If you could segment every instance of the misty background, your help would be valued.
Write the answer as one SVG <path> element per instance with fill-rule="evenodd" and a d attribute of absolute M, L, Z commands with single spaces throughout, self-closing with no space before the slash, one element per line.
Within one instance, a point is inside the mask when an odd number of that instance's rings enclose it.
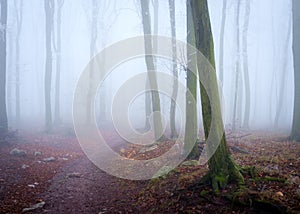
<path fill-rule="evenodd" d="M 220 39 L 224 37 L 223 81 L 219 80 L 219 88 L 222 99 L 222 106 L 225 129 L 232 129 L 235 122 L 235 128 L 290 130 L 292 124 L 294 91 L 293 59 L 292 54 L 292 8 L 291 1 L 283 0 L 242 0 L 237 17 L 238 5 L 236 0 L 227 0 L 224 34 L 221 34 L 223 9 L 223 1 L 215 0 L 208 0 L 214 40 L 217 74 L 220 78 Z M 117 41 L 136 36 L 143 35 L 143 29 L 139 1 L 103 0 L 97 1 L 96 8 L 92 0 L 64 0 L 61 10 L 61 51 L 55 51 L 56 37 L 52 43 L 53 49 L 51 97 L 53 119 L 55 112 L 55 83 L 57 58 L 61 57 L 60 89 L 59 94 L 60 110 L 58 127 L 71 127 L 72 119 L 72 104 L 75 87 L 80 75 L 95 54 Z M 9 125 L 10 129 L 26 129 L 43 130 L 45 122 L 44 82 L 46 50 L 45 42 L 46 38 L 44 1 L 38 0 L 14 0 L 8 2 L 7 51 L 7 105 Z M 95 112 L 101 124 L 110 119 L 110 110 L 113 97 L 122 83 L 135 74 L 146 71 L 145 58 L 139 58 L 123 64 L 111 72 L 99 90 L 99 98 L 95 104 L 100 108 Z M 169 7 L 167 0 L 158 1 L 158 30 L 157 34 L 171 37 L 171 27 L 168 13 Z M 175 2 L 176 14 L 176 29 L 177 39 L 186 41 L 186 1 L 178 0 Z M 134 101 L 129 114 L 135 125 L 143 128 L 145 121 L 145 99 L 143 94 Z M 250 90 L 250 105 L 249 122 L 248 126 L 243 125 L 246 105 L 244 71 L 245 54 L 247 55 Z M 171 74 L 171 62 L 158 58 L 157 65 L 157 70 Z M 168 116 L 170 109 L 170 101 L 167 96 L 161 95 L 162 112 Z M 182 67 L 179 72 L 179 80 L 185 84 L 186 72 Z M 54 34 L 57 34 L 57 10 L 54 10 Z M 250 6 L 248 30 L 246 27 L 247 6 Z M 153 4 L 150 4 L 151 19 L 154 19 L 154 13 Z M 198 113 L 199 126 L 202 127 L 200 111 Z M 97 30 L 97 38 L 92 41 L 95 30 L 94 25 Z M 90 47 L 92 42 L 95 42 L 94 51 Z M 236 116 L 233 112 L 236 106 Z M 20 111 L 17 107 L 19 101 Z M 246 43 L 247 52 L 244 48 Z"/>

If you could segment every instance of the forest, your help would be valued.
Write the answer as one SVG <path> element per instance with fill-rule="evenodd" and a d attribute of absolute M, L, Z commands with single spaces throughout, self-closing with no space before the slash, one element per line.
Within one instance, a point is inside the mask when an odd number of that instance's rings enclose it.
<path fill-rule="evenodd" d="M 223 213 L 300 213 L 300 0 L 74 0 L 0 0 L 0 214 L 31 213 Z"/>

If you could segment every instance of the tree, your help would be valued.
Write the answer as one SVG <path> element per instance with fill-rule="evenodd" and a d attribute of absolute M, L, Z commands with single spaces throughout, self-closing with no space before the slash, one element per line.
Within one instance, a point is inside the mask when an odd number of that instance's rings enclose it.
<path fill-rule="evenodd" d="M 44 84 L 45 90 L 45 123 L 46 121 L 45 127 L 47 132 L 50 132 L 52 129 L 52 120 L 51 99 L 51 92 L 52 72 L 52 44 L 51 46 L 52 38 L 53 21 L 54 11 L 54 0 L 44 0 L 45 18 L 46 24 L 45 28 L 46 34 L 46 53 L 45 74 Z"/>
<path fill-rule="evenodd" d="M 149 0 L 141 0 L 140 3 L 141 3 L 142 19 L 144 35 L 145 52 L 146 52 L 145 60 L 148 72 L 149 85 L 150 85 L 151 90 L 152 112 L 154 112 L 153 118 L 153 122 L 155 139 L 158 141 L 162 141 L 164 138 L 163 132 L 162 121 L 160 112 L 160 99 L 158 91 L 158 86 L 156 76 L 154 61 L 154 59 L 152 55 L 152 47 L 153 49 L 152 41 L 151 37 L 148 36 L 151 35 L 151 22 L 149 8 Z"/>
<path fill-rule="evenodd" d="M 7 20 L 7 0 L 0 0 L 1 13 L 0 20 L 0 133 L 4 133 L 8 131 L 8 123 L 6 105 L 6 40 Z"/>
<path fill-rule="evenodd" d="M 235 80 L 235 86 L 234 97 L 233 112 L 232 125 L 232 129 L 234 130 L 236 129 L 237 121 L 238 115 L 237 117 L 238 109 L 238 104 L 240 97 L 240 92 L 239 88 L 240 88 L 239 84 L 240 74 L 240 25 L 239 21 L 240 13 L 240 6 L 241 0 L 237 0 L 237 4 L 236 21 L 236 27 L 237 25 L 236 34 L 236 38 L 237 40 L 236 45 L 237 43 L 236 49 L 237 53 L 236 62 L 235 73 L 236 71 Z"/>
<path fill-rule="evenodd" d="M 207 75 L 201 75 L 199 68 L 201 68 L 201 60 L 197 58 L 198 75 L 200 80 L 200 87 L 202 111 L 204 131 L 206 140 L 207 149 L 209 160 L 208 159 L 209 172 L 204 179 L 212 184 L 215 191 L 217 191 L 221 188 L 225 188 L 229 182 L 236 181 L 241 184 L 244 180 L 236 164 L 230 154 L 226 141 L 221 112 L 220 101 L 216 76 L 216 72 L 210 72 L 210 78 L 205 79 L 201 79 Z M 195 36 L 196 48 L 207 58 L 211 65 L 215 68 L 214 47 L 208 8 L 207 0 L 190 0 L 191 5 L 193 21 L 195 28 L 194 32 Z M 215 148 L 214 142 L 209 142 L 208 137 L 211 131 L 220 133 L 222 137 L 219 145 Z M 210 130 L 211 124 L 213 121 L 215 126 L 219 130 Z M 214 112 L 216 119 L 214 122 L 212 119 L 212 112 Z M 201 81 L 205 81 L 207 85 L 205 89 Z"/>
<path fill-rule="evenodd" d="M 281 83 L 280 85 L 278 105 L 277 106 L 274 124 L 275 128 L 278 128 L 279 122 L 279 118 L 282 113 L 284 101 L 285 90 L 287 75 L 288 69 L 289 55 L 285 54 L 288 53 L 290 47 L 289 46 L 291 40 L 292 28 L 292 13 L 289 18 L 288 24 L 288 28 L 285 41 L 284 44 L 284 58 L 281 71 L 282 71 Z"/>
<path fill-rule="evenodd" d="M 299 26 L 300 22 L 300 1 L 296 0 L 293 0 L 293 47 L 294 69 L 294 83 L 295 87 L 294 94 L 294 107 L 293 122 L 291 136 L 290 136 L 292 140 L 300 141 L 300 39 L 299 41 L 300 35 L 300 30 Z"/>
<path fill-rule="evenodd" d="M 243 126 L 244 128 L 248 128 L 249 126 L 250 106 L 250 85 L 248 63 L 248 32 L 250 16 L 251 6 L 251 2 L 250 0 L 246 0 L 245 3 L 245 7 L 246 12 L 245 13 L 245 17 L 243 33 L 243 65 L 244 73 L 245 93 L 245 110 L 244 115 Z"/>
<path fill-rule="evenodd" d="M 14 2 L 14 3 L 16 7 L 16 23 L 17 27 L 16 40 L 16 83 L 15 81 L 16 87 L 15 91 L 16 103 L 16 124 L 18 125 L 20 121 L 20 37 L 22 28 L 23 16 L 23 1 L 19 1 L 18 4 L 16 0 Z M 18 5 L 19 2 L 19 7 Z"/>
<path fill-rule="evenodd" d="M 60 115 L 60 87 L 61 67 L 61 23 L 62 9 L 64 2 L 64 0 L 57 0 L 57 14 L 56 39 L 56 70 L 55 89 L 55 115 L 54 119 L 55 123 L 60 123 L 61 120 Z"/>
<path fill-rule="evenodd" d="M 175 44 L 176 44 L 176 29 L 175 10 L 175 4 L 174 0 L 169 0 L 169 4 L 170 20 L 171 28 L 172 44 L 173 42 L 172 49 L 173 66 L 172 70 L 174 78 L 172 96 L 170 110 L 170 120 L 171 134 L 171 138 L 177 137 L 176 124 L 175 117 L 176 119 L 176 100 L 178 92 L 178 68 L 176 60 L 177 60 L 177 48 Z"/>
<path fill-rule="evenodd" d="M 224 63 L 224 49 L 225 31 L 225 27 L 227 15 L 226 13 L 227 5 L 227 0 L 223 0 L 222 17 L 221 25 L 220 36 L 220 48 L 219 65 L 219 75 L 222 88 L 223 87 Z"/>
<path fill-rule="evenodd" d="M 188 159 L 195 159 L 199 156 L 200 152 L 196 143 L 195 145 L 196 138 L 198 129 L 197 120 L 197 75 L 192 71 L 197 69 L 196 64 L 194 63 L 196 59 L 196 55 L 187 48 L 187 59 L 188 57 L 186 73 L 187 72 L 186 84 L 187 84 L 188 91 L 186 94 L 186 122 L 185 126 L 184 149 L 186 151 L 188 150 L 189 146 L 195 144 L 194 146 L 192 150 L 188 156 Z M 187 43 L 195 47 L 195 38 L 193 21 L 191 9 L 191 0 L 187 0 L 186 8 L 187 12 Z"/>

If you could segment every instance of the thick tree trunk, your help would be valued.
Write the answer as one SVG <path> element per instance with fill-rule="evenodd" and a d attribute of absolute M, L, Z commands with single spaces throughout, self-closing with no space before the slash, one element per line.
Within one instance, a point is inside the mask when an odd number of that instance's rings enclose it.
<path fill-rule="evenodd" d="M 196 59 L 196 55 L 188 49 L 187 56 L 188 60 L 187 65 L 187 77 L 186 81 L 187 87 L 189 91 L 186 94 L 186 120 L 185 129 L 184 146 L 184 150 L 187 151 L 190 145 L 194 145 L 193 149 L 188 156 L 188 159 L 196 159 L 199 155 L 200 152 L 196 143 L 197 137 L 198 126 L 197 122 L 197 76 L 192 70 L 196 71 L 197 68 L 195 63 Z M 191 0 L 187 0 L 186 11 L 187 9 L 187 43 L 195 47 L 195 40 L 194 27 L 192 18 L 191 7 Z"/>
<path fill-rule="evenodd" d="M 0 134 L 8 131 L 8 122 L 7 118 L 6 101 L 6 40 L 7 20 L 7 0 L 2 0 L 0 1 L 1 5 L 1 9 L 0 24 L 0 26 L 4 27 L 0 30 Z"/>
<path fill-rule="evenodd" d="M 143 28 L 145 37 L 145 49 L 146 53 L 145 60 L 148 72 L 148 74 L 149 84 L 151 89 L 152 107 L 152 111 L 155 113 L 153 119 L 154 124 L 153 125 L 154 130 L 155 138 L 157 141 L 161 141 L 164 139 L 162 123 L 160 107 L 160 100 L 158 90 L 158 86 L 156 76 L 154 61 L 154 59 L 152 55 L 152 49 L 153 47 L 151 38 L 147 37 L 151 34 L 151 22 L 149 8 L 149 0 L 141 0 L 141 8 L 142 14 Z"/>
<path fill-rule="evenodd" d="M 178 91 L 178 75 L 177 56 L 177 48 L 175 44 L 176 44 L 176 30 L 175 11 L 175 4 L 174 0 L 169 0 L 169 4 L 170 20 L 171 26 L 172 44 L 173 42 L 172 49 L 173 66 L 172 70 L 174 78 L 173 87 L 173 89 L 170 110 L 170 122 L 171 134 L 171 138 L 175 138 L 177 137 L 176 124 L 175 117 L 176 119 L 176 102 Z"/>
<path fill-rule="evenodd" d="M 45 75 L 45 83 L 44 81 L 45 87 L 45 110 L 46 130 L 47 132 L 51 132 L 52 128 L 52 120 L 51 99 L 51 93 L 52 73 L 52 48 L 51 44 L 52 38 L 53 18 L 54 12 L 54 1 L 52 0 L 44 0 L 44 4 L 46 17 L 46 28 L 45 26 L 46 32 L 46 54 Z"/>
<path fill-rule="evenodd" d="M 298 0 L 293 0 L 293 43 L 294 65 L 294 81 L 295 87 L 294 94 L 294 108 L 293 123 L 291 135 L 291 139 L 298 141 L 300 141 L 300 38 L 300 26 L 299 28 L 300 20 L 300 1 Z"/>
<path fill-rule="evenodd" d="M 211 76 L 207 79 L 200 80 L 201 98 L 203 121 L 205 135 L 207 147 L 208 157 L 212 157 L 208 161 L 210 171 L 206 177 L 211 183 L 215 191 L 217 191 L 221 188 L 225 188 L 230 181 L 236 181 L 240 183 L 245 182 L 229 152 L 226 142 L 223 126 L 217 80 L 215 70 L 214 72 L 210 71 Z M 208 60 L 215 69 L 214 48 L 208 9 L 207 0 L 191 0 L 192 15 L 195 27 L 195 33 L 196 47 Z M 219 143 L 217 148 L 215 148 L 215 142 L 209 142 L 208 137 L 211 131 L 221 134 L 221 142 Z M 220 130 L 210 130 L 211 124 L 212 122 L 216 123 L 212 126 Z M 197 61 L 199 69 L 201 67 L 201 61 L 199 58 Z M 206 81 L 207 88 L 205 89 L 201 81 Z M 216 120 L 212 121 L 212 112 L 214 112 Z M 202 77 L 208 75 L 208 74 L 201 75 L 200 71 L 198 68 L 199 76 Z M 210 96 L 207 96 L 209 92 Z"/>
<path fill-rule="evenodd" d="M 243 126 L 244 128 L 248 128 L 249 127 L 250 107 L 250 90 L 250 84 L 248 66 L 248 32 L 250 16 L 251 5 L 251 1 L 246 0 L 248 1 L 245 2 L 246 6 L 246 10 L 244 26 L 243 33 L 243 63 L 244 73 L 245 93 L 245 110 L 244 115 Z"/>
<path fill-rule="evenodd" d="M 56 71 L 55 90 L 55 118 L 54 120 L 56 124 L 59 124 L 61 122 L 60 109 L 60 89 L 61 69 L 61 21 L 62 11 L 62 7 L 64 3 L 64 0 L 58 0 L 57 3 L 57 37 L 56 35 L 57 41 L 57 54 Z"/>

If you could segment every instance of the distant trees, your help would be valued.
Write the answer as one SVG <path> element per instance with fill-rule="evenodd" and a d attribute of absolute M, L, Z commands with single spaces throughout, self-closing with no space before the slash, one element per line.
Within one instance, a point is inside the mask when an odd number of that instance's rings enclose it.
<path fill-rule="evenodd" d="M 16 9 L 16 25 L 17 29 L 16 36 L 16 49 L 15 47 L 16 55 L 16 71 L 15 76 L 16 74 L 15 80 L 16 78 L 15 85 L 16 89 L 15 87 L 16 106 L 16 124 L 18 125 L 20 121 L 20 37 L 22 28 L 23 18 L 23 1 L 17 1 L 15 0 L 14 2 Z"/>
<path fill-rule="evenodd" d="M 141 0 L 140 3 L 141 4 L 142 20 L 145 42 L 145 51 L 146 53 L 145 60 L 148 72 L 149 86 L 150 84 L 151 92 L 152 109 L 153 115 L 153 125 L 155 137 L 156 141 L 160 141 L 164 139 L 163 131 L 161 114 L 160 105 L 160 99 L 158 89 L 157 79 L 155 70 L 154 59 L 152 55 L 153 44 L 152 40 L 153 39 L 148 36 L 151 34 L 151 23 L 149 7 L 149 0 Z"/>
<path fill-rule="evenodd" d="M 300 38 L 300 26 L 299 28 L 300 22 L 300 1 L 298 0 L 293 0 L 293 44 L 294 66 L 294 83 L 295 87 L 294 94 L 294 109 L 293 122 L 291 136 L 290 136 L 292 140 L 300 141 Z"/>
<path fill-rule="evenodd" d="M 176 102 L 178 91 L 178 66 L 176 61 L 177 59 L 177 48 L 175 44 L 176 44 L 176 29 L 175 10 L 175 4 L 174 0 L 169 0 L 169 8 L 170 16 L 171 32 L 173 45 L 172 46 L 172 51 L 173 65 L 172 70 L 174 78 L 172 96 L 170 110 L 170 122 L 171 134 L 171 138 L 177 137 L 176 124 L 175 117 L 176 119 Z"/>
<path fill-rule="evenodd" d="M 8 122 L 7 118 L 6 101 L 6 47 L 7 39 L 6 41 L 7 21 L 7 11 L 8 7 L 7 4 L 7 0 L 0 0 L 1 13 L 0 16 L 0 133 L 4 133 L 8 131 Z"/>
<path fill-rule="evenodd" d="M 239 114 L 240 110 L 238 104 L 239 106 L 239 101 L 241 100 L 240 96 L 241 94 L 240 75 L 241 75 L 240 52 L 240 12 L 241 0 L 236 0 L 237 4 L 236 19 L 235 17 L 236 23 L 236 56 L 235 74 L 235 79 L 234 92 L 233 109 L 232 128 L 234 130 L 235 130 L 237 125 L 239 125 L 239 119 L 240 121 Z"/>
<path fill-rule="evenodd" d="M 245 89 L 245 101 L 244 105 L 245 107 L 243 125 L 244 129 L 249 127 L 250 107 L 250 97 L 250 91 L 251 93 L 250 86 L 249 74 L 248 55 L 248 31 L 250 18 L 251 6 L 251 0 L 246 0 L 245 3 L 245 17 L 242 36 L 243 46 L 242 51 L 243 49 L 243 69 Z"/>
<path fill-rule="evenodd" d="M 56 124 L 60 123 L 61 122 L 60 107 L 60 92 L 61 72 L 61 24 L 62 8 L 64 4 L 64 0 L 57 0 L 57 16 L 56 21 L 57 19 L 56 28 L 56 44 L 55 48 L 56 54 L 56 69 L 55 88 L 55 113 L 54 120 Z"/>
<path fill-rule="evenodd" d="M 207 147 L 208 156 L 212 155 L 208 162 L 210 172 L 206 175 L 205 179 L 211 183 L 215 191 L 217 191 L 221 188 L 225 188 L 230 181 L 236 181 L 243 184 L 244 180 L 231 156 L 226 143 L 225 133 L 223 129 L 223 124 L 221 112 L 220 101 L 218 90 L 218 86 L 215 72 L 210 74 L 210 78 L 201 80 L 206 82 L 207 86 L 206 90 L 200 81 L 201 102 L 202 108 L 203 123 Z M 210 21 L 208 9 L 207 0 L 191 0 L 191 9 L 195 30 L 194 29 L 195 37 L 196 47 L 208 60 L 215 69 L 214 47 Z M 209 142 L 208 137 L 211 131 L 215 132 L 222 135 L 220 143 L 217 148 L 214 148 L 214 142 Z M 197 59 L 198 67 L 199 77 L 201 78 L 199 70 L 201 67 L 201 60 Z M 218 130 L 209 130 L 213 122 Z M 212 121 L 212 112 L 214 112 L 217 121 Z M 211 95 L 209 100 L 208 92 Z M 211 151 L 215 151 L 213 155 Z"/>
<path fill-rule="evenodd" d="M 44 80 L 45 104 L 45 123 L 46 131 L 49 132 L 52 130 L 52 120 L 51 99 L 51 94 L 52 72 L 52 31 L 53 27 L 54 7 L 54 0 L 44 0 L 45 18 L 45 31 L 46 41 L 45 39 L 46 53 L 45 74 Z"/>
<path fill-rule="evenodd" d="M 223 85 L 224 67 L 224 47 L 225 33 L 225 29 L 227 14 L 227 0 L 223 0 L 222 13 L 221 27 L 220 32 L 220 43 L 219 52 L 220 50 L 219 59 L 219 76 L 221 84 L 222 87 Z"/>

